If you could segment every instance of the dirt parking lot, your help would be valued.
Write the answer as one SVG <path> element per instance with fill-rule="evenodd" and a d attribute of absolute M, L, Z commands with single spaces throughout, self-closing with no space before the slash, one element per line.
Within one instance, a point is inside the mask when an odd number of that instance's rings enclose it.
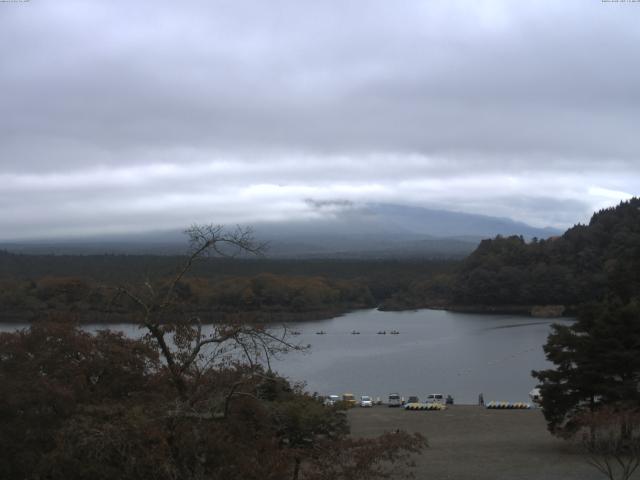
<path fill-rule="evenodd" d="M 547 432 L 544 419 L 540 410 L 491 410 L 476 406 L 453 406 L 444 411 L 411 411 L 383 406 L 371 408 L 355 408 L 349 411 L 352 433 L 356 436 L 374 436 L 387 431 L 394 431 L 399 428 L 411 432 L 418 432 L 427 437 L 430 447 L 416 459 L 416 478 L 421 479 L 530 480 L 536 479 L 561 480 L 596 480 L 604 477 L 588 464 L 577 448 L 565 442 L 554 438 Z"/>

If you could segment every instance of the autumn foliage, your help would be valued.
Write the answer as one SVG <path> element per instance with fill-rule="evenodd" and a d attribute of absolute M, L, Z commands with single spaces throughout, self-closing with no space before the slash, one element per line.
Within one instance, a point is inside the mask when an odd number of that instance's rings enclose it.
<path fill-rule="evenodd" d="M 38 323 L 24 331 L 0 334 L 0 478 L 99 479 L 127 478 L 154 479 L 280 479 L 297 477 L 310 479 L 337 478 L 383 478 L 402 464 L 410 464 L 410 455 L 421 450 L 424 439 L 403 433 L 366 441 L 350 438 L 344 411 L 327 406 L 282 379 L 257 367 L 229 363 L 225 368 L 203 369 L 200 375 L 189 377 L 186 396 L 181 397 L 151 341 L 128 339 L 119 334 L 106 331 L 91 335 L 68 323 Z"/>

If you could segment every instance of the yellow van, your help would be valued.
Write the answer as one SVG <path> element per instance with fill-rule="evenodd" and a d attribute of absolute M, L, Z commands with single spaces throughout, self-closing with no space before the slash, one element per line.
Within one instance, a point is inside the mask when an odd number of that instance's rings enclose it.
<path fill-rule="evenodd" d="M 344 393 L 342 397 L 343 402 L 349 407 L 353 407 L 357 405 L 357 402 L 353 393 Z"/>

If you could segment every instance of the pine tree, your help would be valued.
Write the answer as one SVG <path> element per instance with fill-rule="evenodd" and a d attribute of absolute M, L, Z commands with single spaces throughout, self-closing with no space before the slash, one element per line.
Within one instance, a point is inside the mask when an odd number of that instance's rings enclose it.
<path fill-rule="evenodd" d="M 553 330 L 544 349 L 548 360 L 555 364 L 555 369 L 531 372 L 539 380 L 543 410 L 550 432 L 559 435 L 571 435 L 580 427 L 579 420 L 586 411 L 594 411 L 605 405 L 614 405 L 623 408 L 640 408 L 640 302 L 633 300 L 625 304 L 617 299 L 609 299 L 603 302 L 585 307 L 574 324 L 569 326 L 554 325 Z"/>

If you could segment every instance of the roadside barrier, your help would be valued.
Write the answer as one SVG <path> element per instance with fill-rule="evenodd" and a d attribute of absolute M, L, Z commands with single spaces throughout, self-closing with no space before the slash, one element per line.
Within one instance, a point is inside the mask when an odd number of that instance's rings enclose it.
<path fill-rule="evenodd" d="M 490 401 L 486 406 L 487 409 L 531 409 L 531 405 L 529 403 L 521 402 L 517 402 L 511 403 L 513 402 L 495 401 Z"/>
<path fill-rule="evenodd" d="M 432 403 L 428 404 L 424 403 L 408 403 L 403 407 L 407 410 L 433 410 L 438 411 L 447 409 L 445 405 L 440 403 Z"/>

